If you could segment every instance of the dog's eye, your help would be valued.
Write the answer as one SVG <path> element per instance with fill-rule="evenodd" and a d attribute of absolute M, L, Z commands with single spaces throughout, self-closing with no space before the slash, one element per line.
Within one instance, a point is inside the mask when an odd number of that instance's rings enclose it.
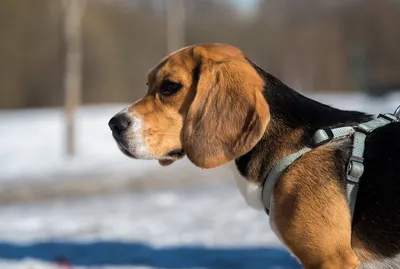
<path fill-rule="evenodd" d="M 164 96 L 169 96 L 173 95 L 179 91 L 182 86 L 180 83 L 173 82 L 169 80 L 164 80 L 160 88 L 160 93 Z"/>

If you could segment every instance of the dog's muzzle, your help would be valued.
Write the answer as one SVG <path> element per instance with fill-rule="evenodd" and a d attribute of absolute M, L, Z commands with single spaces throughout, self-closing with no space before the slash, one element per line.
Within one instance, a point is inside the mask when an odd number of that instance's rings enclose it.
<path fill-rule="evenodd" d="M 131 123 L 130 119 L 125 115 L 123 114 L 118 114 L 112 118 L 111 119 L 108 124 L 112 132 L 114 137 L 116 140 L 121 139 L 123 134 L 128 128 Z"/>
<path fill-rule="evenodd" d="M 125 141 L 124 136 L 124 135 L 128 129 L 131 124 L 131 120 L 124 114 L 118 114 L 112 118 L 111 119 L 108 124 L 112 132 L 113 137 L 117 143 L 118 146 L 122 152 L 126 155 L 130 157 L 135 157 L 128 151 L 127 146 L 127 141 Z"/>

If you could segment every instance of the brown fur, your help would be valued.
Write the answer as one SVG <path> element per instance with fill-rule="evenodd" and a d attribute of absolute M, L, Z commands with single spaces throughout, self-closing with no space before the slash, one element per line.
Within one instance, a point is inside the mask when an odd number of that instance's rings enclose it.
<path fill-rule="evenodd" d="M 260 139 L 263 135 L 269 119 L 269 108 L 262 95 L 262 90 L 264 83 L 255 70 L 248 64 L 241 51 L 234 47 L 226 45 L 205 45 L 185 48 L 175 53 L 163 60 L 148 74 L 148 91 L 145 97 L 131 106 L 128 110 L 143 121 L 142 136 L 147 147 L 155 157 L 161 156 L 175 149 L 183 149 L 193 163 L 202 168 L 213 168 L 221 165 L 249 151 Z M 181 83 L 184 87 L 175 96 L 167 97 L 160 96 L 157 90 L 165 79 Z M 162 160 L 161 165 L 167 165 L 172 162 Z M 237 102 L 230 102 L 233 98 Z M 237 105 L 232 108 L 231 103 Z"/>
<path fill-rule="evenodd" d="M 330 171 L 334 171 L 334 164 L 331 157 L 334 153 L 332 146 L 322 146 L 307 153 L 289 168 L 281 178 L 274 192 L 274 206 L 280 210 L 275 210 L 274 217 L 277 227 L 285 243 L 302 262 L 305 268 L 358 268 L 359 261 L 351 246 L 351 223 L 347 200 L 343 194 L 343 190 L 337 183 L 335 175 L 331 175 Z"/>
<path fill-rule="evenodd" d="M 262 95 L 262 90 L 264 83 L 253 68 L 249 65 L 240 52 L 227 50 L 226 54 L 218 52 L 214 49 L 210 51 L 198 46 L 194 51 L 194 57 L 200 61 L 200 74 L 195 97 L 186 116 L 184 129 L 182 134 L 185 151 L 189 159 L 198 166 L 205 168 L 213 168 L 226 163 L 248 152 L 262 138 L 269 119 L 269 108 Z"/>
<path fill-rule="evenodd" d="M 147 95 L 131 106 L 128 110 L 142 121 L 142 135 L 144 142 L 156 159 L 175 149 L 182 149 L 193 163 L 202 168 L 213 168 L 228 162 L 248 152 L 258 143 L 265 143 L 261 150 L 253 153 L 248 179 L 258 182 L 262 168 L 261 156 L 268 152 L 271 156 L 270 161 L 277 160 L 299 149 L 303 130 L 286 130 L 279 121 L 269 124 L 270 120 L 269 107 L 262 94 L 264 81 L 246 59 L 241 51 L 232 46 L 217 44 L 209 44 L 186 47 L 166 57 L 148 74 L 148 90 Z M 274 193 L 274 217 L 278 230 L 286 244 L 306 268 L 337 269 L 335 268 L 357 269 L 360 261 L 351 246 L 351 223 L 348 207 L 343 190 L 333 178 L 332 144 L 318 148 L 306 154 L 289 169 L 280 180 Z M 158 90 L 165 79 L 180 83 L 184 86 L 176 95 L 167 97 L 161 96 Z M 174 160 L 160 160 L 161 165 L 170 165 Z M 285 142 L 275 145 L 267 142 L 277 140 Z"/>
<path fill-rule="evenodd" d="M 253 149 L 253 156 L 252 160 L 253 164 L 249 169 L 247 179 L 255 183 L 261 184 L 262 176 L 262 171 L 265 170 L 264 164 L 269 163 L 274 163 L 280 159 L 297 151 L 301 149 L 302 147 L 301 141 L 304 130 L 300 129 L 296 129 L 294 130 L 285 128 L 279 121 L 275 121 L 268 124 L 265 135 L 263 137 L 260 141 L 263 145 L 257 149 Z M 265 155 L 269 155 L 269 159 L 265 160 Z M 278 141 L 275 143 L 269 143 L 272 141 Z"/>

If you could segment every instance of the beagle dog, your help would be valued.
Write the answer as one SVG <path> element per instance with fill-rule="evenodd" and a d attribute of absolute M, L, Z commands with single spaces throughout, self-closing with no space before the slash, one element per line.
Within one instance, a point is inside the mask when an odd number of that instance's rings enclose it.
<path fill-rule="evenodd" d="M 122 152 L 131 158 L 158 160 L 161 165 L 168 165 L 186 155 L 191 162 L 201 168 L 215 168 L 225 164 L 233 166 L 238 185 L 247 202 L 253 206 L 262 209 L 261 193 L 266 169 L 276 161 L 304 147 L 318 129 L 367 122 L 372 116 L 360 112 L 339 110 L 312 100 L 298 93 L 262 69 L 246 57 L 238 48 L 223 44 L 201 44 L 183 48 L 167 56 L 147 75 L 147 95 L 113 117 L 109 123 L 113 136 Z M 352 221 L 347 200 L 344 180 L 346 166 L 351 153 L 352 144 L 349 138 L 332 141 L 313 149 L 294 162 L 280 177 L 274 189 L 270 214 L 270 223 L 276 234 L 306 269 L 400 268 L 400 141 L 400 123 L 393 123 L 377 129 L 366 139 L 365 170 L 360 183 L 354 215 Z"/>

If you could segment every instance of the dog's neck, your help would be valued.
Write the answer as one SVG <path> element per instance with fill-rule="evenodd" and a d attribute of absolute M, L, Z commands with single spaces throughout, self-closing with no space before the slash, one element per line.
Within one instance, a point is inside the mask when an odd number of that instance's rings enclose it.
<path fill-rule="evenodd" d="M 260 184 L 263 183 L 263 178 L 269 166 L 281 158 L 297 151 L 306 145 L 310 140 L 315 131 L 321 128 L 336 126 L 346 125 L 367 120 L 371 117 L 359 112 L 339 110 L 310 99 L 300 94 L 260 68 L 254 62 L 249 61 L 265 82 L 264 93 L 264 97 L 269 106 L 271 118 L 264 135 L 258 143 L 251 151 L 235 160 L 236 166 L 242 176 L 252 182 Z"/>

